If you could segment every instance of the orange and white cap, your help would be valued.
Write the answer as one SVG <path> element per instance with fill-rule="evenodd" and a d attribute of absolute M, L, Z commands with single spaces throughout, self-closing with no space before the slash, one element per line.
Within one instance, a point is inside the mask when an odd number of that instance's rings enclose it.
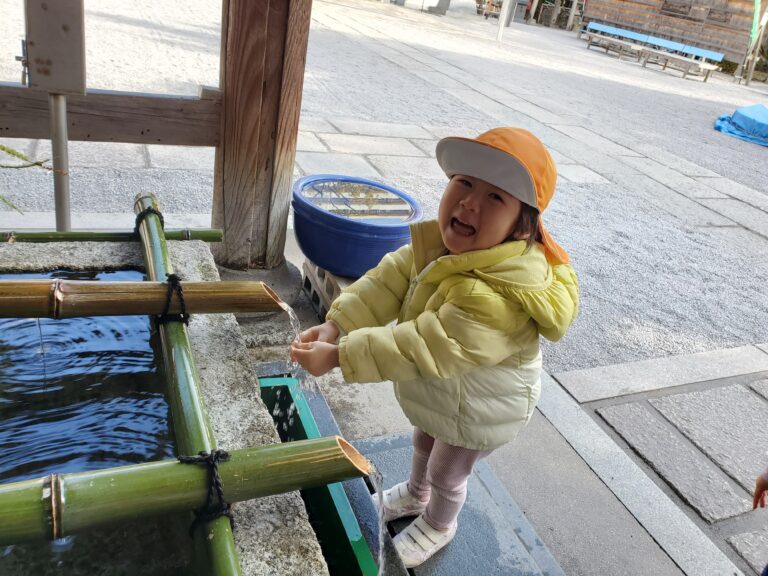
<path fill-rule="evenodd" d="M 570 262 L 568 254 L 551 236 L 543 225 L 541 215 L 554 194 L 557 176 L 556 166 L 549 152 L 540 140 L 526 129 L 503 127 L 490 130 L 473 139 L 460 137 L 448 137 L 439 141 L 436 148 L 436 158 L 443 171 L 450 178 L 457 174 L 479 178 L 497 187 L 539 211 L 539 229 L 547 258 L 553 264 Z"/>

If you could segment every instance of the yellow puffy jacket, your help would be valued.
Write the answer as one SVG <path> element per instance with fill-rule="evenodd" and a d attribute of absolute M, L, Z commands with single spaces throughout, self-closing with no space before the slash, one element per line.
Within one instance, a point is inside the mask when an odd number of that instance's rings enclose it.
<path fill-rule="evenodd" d="M 578 313 L 578 281 L 570 265 L 551 266 L 538 243 L 527 250 L 525 241 L 508 242 L 488 249 L 447 256 L 436 221 L 427 221 L 411 226 L 412 243 L 385 256 L 379 265 L 346 289 L 334 302 L 326 318 L 337 323 L 345 335 L 339 341 L 340 365 L 346 382 L 394 381 L 396 398 L 412 424 L 432 436 L 452 445 L 481 450 L 493 449 L 513 439 L 531 417 L 540 393 L 541 360 L 539 334 L 554 342 L 563 336 Z M 396 318 L 396 326 L 386 326 Z"/>

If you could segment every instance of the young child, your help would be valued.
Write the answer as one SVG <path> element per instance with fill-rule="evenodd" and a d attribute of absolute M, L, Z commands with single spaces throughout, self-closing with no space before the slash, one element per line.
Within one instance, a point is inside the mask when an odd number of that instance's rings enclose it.
<path fill-rule="evenodd" d="M 379 265 L 346 289 L 332 305 L 325 323 L 306 330 L 291 348 L 292 358 L 317 377 L 340 365 L 346 382 L 393 381 L 398 402 L 414 427 L 411 479 L 383 493 L 385 521 L 412 515 L 419 516 L 393 540 L 407 568 L 418 566 L 447 544 L 456 533 L 458 516 L 466 497 L 467 480 L 476 462 L 515 437 L 531 417 L 540 394 L 541 359 L 539 334 L 554 342 L 564 335 L 578 311 L 578 284 L 568 256 L 543 227 L 540 215 L 555 191 L 556 167 L 544 145 L 532 133 L 516 128 L 496 128 L 472 139 L 454 137 L 442 139 L 435 148 L 438 162 L 450 180 L 440 201 L 438 219 L 411 226 L 411 243 L 384 257 Z"/>

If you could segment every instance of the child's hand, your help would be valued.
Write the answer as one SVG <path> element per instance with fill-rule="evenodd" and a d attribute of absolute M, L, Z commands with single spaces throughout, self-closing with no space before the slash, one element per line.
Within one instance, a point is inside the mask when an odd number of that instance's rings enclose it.
<path fill-rule="evenodd" d="M 755 509 L 759 506 L 764 509 L 766 505 L 766 499 L 768 496 L 768 478 L 765 472 L 756 479 L 756 482 L 753 500 L 753 509 Z"/>
<path fill-rule="evenodd" d="M 319 376 L 326 373 L 335 367 L 339 367 L 339 353 L 337 345 L 328 342 L 316 341 L 305 343 L 299 343 L 294 341 L 291 345 L 291 359 L 297 362 L 308 372 L 314 376 Z"/>
<path fill-rule="evenodd" d="M 300 334 L 301 342 L 306 343 L 318 341 L 321 342 L 336 343 L 341 332 L 335 322 L 329 320 L 324 323 L 308 329 Z"/>

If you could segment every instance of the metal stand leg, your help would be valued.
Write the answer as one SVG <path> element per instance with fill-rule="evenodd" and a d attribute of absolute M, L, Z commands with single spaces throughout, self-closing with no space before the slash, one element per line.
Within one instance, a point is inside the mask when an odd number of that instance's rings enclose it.
<path fill-rule="evenodd" d="M 56 231 L 71 231 L 70 206 L 70 193 L 68 163 L 68 138 L 66 114 L 66 96 L 58 94 L 49 94 L 49 102 L 51 125 L 51 135 L 53 159 L 56 224 Z"/>

